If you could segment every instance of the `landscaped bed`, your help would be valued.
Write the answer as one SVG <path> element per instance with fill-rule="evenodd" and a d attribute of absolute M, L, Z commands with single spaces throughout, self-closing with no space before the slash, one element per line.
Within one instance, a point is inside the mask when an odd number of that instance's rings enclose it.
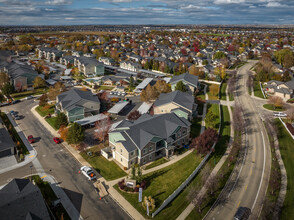
<path fill-rule="evenodd" d="M 194 151 L 179 161 L 167 167 L 163 168 L 159 170 L 143 176 L 143 179 L 147 181 L 147 188 L 143 192 L 143 196 L 150 196 L 155 200 L 156 206 L 155 210 L 162 204 L 164 200 L 178 188 L 182 182 L 184 182 L 187 178 L 195 169 L 198 166 L 202 159 L 201 157 L 197 155 L 195 151 Z M 118 185 L 114 185 L 115 189 L 125 197 L 145 218 L 149 218 L 146 214 L 146 210 L 143 208 L 142 204 L 138 202 L 138 194 L 130 194 L 122 191 L 118 189 Z"/>
<path fill-rule="evenodd" d="M 123 177 L 127 175 L 114 161 L 108 161 L 107 159 L 100 155 L 98 155 L 94 152 L 98 152 L 98 147 L 92 147 L 90 151 L 92 152 L 92 156 L 88 156 L 86 152 L 82 152 L 81 155 L 84 159 L 88 161 L 94 169 L 96 169 L 107 181 L 117 179 Z"/>
<path fill-rule="evenodd" d="M 263 107 L 268 110 L 275 111 L 284 111 L 286 110 L 282 107 L 283 108 L 277 107 L 275 107 L 271 104 L 264 104 Z"/>
<path fill-rule="evenodd" d="M 58 199 L 54 192 L 50 186 L 48 182 L 44 182 L 38 175 L 34 175 L 36 176 L 33 176 L 33 179 L 40 190 L 49 208 L 51 206 L 52 202 Z M 66 211 L 62 205 L 60 207 L 60 205 L 58 206 L 50 209 L 55 218 L 58 219 L 70 220 L 71 219 Z"/>
<path fill-rule="evenodd" d="M 150 169 L 165 163 L 169 161 L 165 158 L 163 157 L 159 159 L 146 166 L 145 170 Z"/>
<path fill-rule="evenodd" d="M 264 98 L 263 93 L 262 93 L 259 82 L 255 81 L 253 82 L 254 96 L 261 98 L 265 99 Z"/>

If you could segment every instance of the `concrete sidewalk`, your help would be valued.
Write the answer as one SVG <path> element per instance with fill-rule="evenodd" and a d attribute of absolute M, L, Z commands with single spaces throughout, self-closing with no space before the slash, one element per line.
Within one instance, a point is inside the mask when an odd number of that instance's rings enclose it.
<path fill-rule="evenodd" d="M 7 166 L 1 166 L 4 167 L 0 170 L 0 174 L 16 169 L 26 165 L 33 161 L 36 157 L 37 156 L 37 152 L 28 141 L 26 137 L 23 132 L 12 118 L 10 114 L 7 111 L 6 114 L 8 118 L 14 127 L 21 139 L 25 145 L 29 152 L 29 154 L 27 155 L 25 155 L 24 161 L 21 162 L 13 165 L 7 164 Z"/>
<path fill-rule="evenodd" d="M 216 175 L 226 160 L 229 155 L 232 148 L 233 139 L 234 137 L 234 132 L 233 125 L 231 122 L 230 127 L 230 137 L 229 146 L 226 150 L 226 151 L 220 160 L 217 164 L 212 171 L 210 175 L 206 181 L 208 181 Z M 187 207 L 177 218 L 177 220 L 181 220 L 186 219 L 195 207 L 194 204 L 190 203 Z M 230 106 L 231 104 L 229 100 L 228 91 L 228 86 L 226 89 L 226 104 L 227 104 L 230 117 L 232 123 L 232 121 L 233 116 Z M 201 189 L 197 197 L 200 197 L 206 193 L 207 191 L 206 185 L 204 183 L 204 185 Z"/>

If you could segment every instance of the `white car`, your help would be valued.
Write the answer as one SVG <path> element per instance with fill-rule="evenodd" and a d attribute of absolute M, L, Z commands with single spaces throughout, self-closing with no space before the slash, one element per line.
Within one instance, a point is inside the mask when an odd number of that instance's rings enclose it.
<path fill-rule="evenodd" d="M 287 117 L 287 114 L 282 112 L 274 112 L 274 116 L 279 117 Z"/>
<path fill-rule="evenodd" d="M 95 174 L 90 167 L 86 166 L 84 166 L 80 168 L 81 173 L 87 177 L 90 182 L 90 180 L 94 180 L 96 179 L 96 175 Z"/>

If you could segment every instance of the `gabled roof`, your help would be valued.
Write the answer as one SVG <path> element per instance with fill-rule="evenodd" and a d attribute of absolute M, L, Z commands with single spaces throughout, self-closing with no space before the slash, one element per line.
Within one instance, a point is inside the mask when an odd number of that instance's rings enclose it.
<path fill-rule="evenodd" d="M 20 220 L 27 219 L 39 219 L 50 220 L 50 217 L 42 195 L 38 187 L 34 185 L 27 179 L 14 179 L 10 182 L 0 190 L 0 216 L 6 219 Z"/>
<path fill-rule="evenodd" d="M 167 114 L 156 115 L 152 116 L 147 114 L 142 115 L 140 118 L 133 122 L 128 121 L 124 123 L 123 121 L 118 127 L 117 125 L 116 129 L 112 132 L 121 132 L 121 134 L 126 134 L 130 139 L 135 146 L 141 150 L 150 142 L 153 137 L 159 137 L 167 140 L 174 132 L 178 127 L 190 127 L 190 122 L 184 118 L 180 118 L 174 113 L 169 113 Z M 127 148 L 127 143 L 122 140 L 122 144 Z M 122 128 L 127 128 L 121 131 Z"/>
<path fill-rule="evenodd" d="M 63 109 L 69 110 L 67 109 L 72 109 L 77 106 L 81 107 L 84 103 L 88 101 L 95 102 L 100 104 L 100 102 L 97 96 L 96 95 L 94 96 L 91 91 L 83 91 L 80 89 L 78 89 L 74 88 L 59 95 L 58 96 L 58 100 L 61 105 L 62 105 Z"/>
<path fill-rule="evenodd" d="M 189 84 L 196 87 L 198 86 L 198 76 L 193 75 L 188 73 L 184 73 L 184 74 L 174 76 L 170 81 L 170 84 L 175 84 L 180 81 L 184 81 Z"/>
<path fill-rule="evenodd" d="M 165 93 L 161 93 L 158 99 L 158 100 L 155 101 L 154 105 L 155 107 L 163 105 L 170 103 L 174 103 L 191 111 L 192 111 L 193 108 L 194 98 L 193 96 L 187 93 L 179 91 L 173 91 L 175 92 Z"/>
<path fill-rule="evenodd" d="M 2 125 L 3 123 L 0 117 L 0 151 L 4 151 L 5 150 L 10 149 L 15 146 L 15 145 L 11 137 L 5 127 Z"/>

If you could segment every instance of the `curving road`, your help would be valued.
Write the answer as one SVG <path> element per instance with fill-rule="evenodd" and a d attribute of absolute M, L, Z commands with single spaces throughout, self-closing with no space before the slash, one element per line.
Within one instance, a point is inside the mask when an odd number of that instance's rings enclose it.
<path fill-rule="evenodd" d="M 15 105 L 2 108 L 2 111 L 6 110 L 7 111 L 11 110 L 18 111 L 20 115 L 24 115 L 24 119 L 17 121 L 18 124 L 24 132 L 26 136 L 32 134 L 38 141 L 34 144 L 33 144 L 38 153 L 37 157 L 41 164 L 45 172 L 55 177 L 58 182 L 74 205 L 77 210 L 81 213 L 83 219 L 131 219 L 110 197 L 100 200 L 92 184 L 85 177 L 78 173 L 80 166 L 79 162 L 75 160 L 73 156 L 64 148 L 62 144 L 58 145 L 53 142 L 51 133 L 47 130 L 31 112 L 31 108 L 37 104 L 32 100 L 27 100 Z M 27 175 L 30 175 L 30 164 L 18 169 L 16 169 L 0 175 L 0 186 L 7 183 L 13 178 L 20 178 Z M 32 173 L 39 172 L 34 169 L 33 168 Z"/>
<path fill-rule="evenodd" d="M 234 216 L 239 206 L 247 207 L 251 209 L 252 212 L 251 219 L 256 219 L 260 213 L 268 184 L 271 165 L 271 157 L 269 144 L 267 134 L 262 121 L 258 112 L 257 105 L 259 100 L 253 99 L 248 95 L 247 86 L 246 88 L 247 73 L 254 64 L 254 62 L 249 62 L 238 70 L 238 78 L 235 97 L 235 101 L 240 104 L 243 110 L 246 124 L 245 130 L 246 130 L 242 143 L 243 144 L 238 161 L 234 170 L 224 189 L 220 195 L 216 203 L 207 215 L 205 219 L 223 220 L 224 219 L 233 219 Z"/>

